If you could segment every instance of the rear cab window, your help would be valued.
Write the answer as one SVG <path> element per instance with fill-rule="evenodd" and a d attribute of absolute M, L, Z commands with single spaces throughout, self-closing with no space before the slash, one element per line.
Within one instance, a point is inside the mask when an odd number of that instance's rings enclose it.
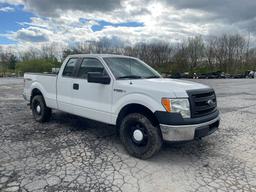
<path fill-rule="evenodd" d="M 75 73 L 76 65 L 78 61 L 78 58 L 71 58 L 67 63 L 63 71 L 62 76 L 65 77 L 74 77 Z"/>

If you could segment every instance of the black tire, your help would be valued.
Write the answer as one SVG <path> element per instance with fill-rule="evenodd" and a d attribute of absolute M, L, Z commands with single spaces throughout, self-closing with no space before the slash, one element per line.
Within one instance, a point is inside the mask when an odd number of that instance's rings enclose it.
<path fill-rule="evenodd" d="M 34 118 L 37 122 L 43 123 L 44 122 L 49 121 L 50 118 L 52 114 L 52 110 L 46 106 L 44 99 L 42 95 L 37 95 L 32 98 L 31 107 Z M 40 110 L 37 109 L 41 108 L 40 109 Z"/>
<path fill-rule="evenodd" d="M 131 155 L 138 158 L 143 159 L 147 159 L 151 157 L 155 154 L 161 149 L 162 143 L 162 138 L 161 134 L 160 129 L 158 126 L 154 126 L 150 120 L 144 115 L 139 113 L 133 113 L 129 114 L 125 117 L 124 118 L 121 123 L 119 133 L 120 131 L 120 137 L 121 141 L 128 152 Z M 137 136 L 138 141 L 135 138 L 135 132 L 139 133 Z M 142 132 L 143 136 L 140 136 Z"/>

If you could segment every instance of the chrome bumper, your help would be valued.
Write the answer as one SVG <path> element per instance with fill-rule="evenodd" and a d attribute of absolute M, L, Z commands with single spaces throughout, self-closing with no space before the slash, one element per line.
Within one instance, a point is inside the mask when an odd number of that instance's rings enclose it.
<path fill-rule="evenodd" d="M 186 125 L 170 125 L 160 124 L 160 128 L 162 133 L 163 140 L 168 141 L 187 141 L 192 140 L 196 137 L 195 136 L 196 129 L 202 128 L 206 128 L 220 120 L 220 117 L 218 117 L 214 119 L 207 122 L 202 123 L 198 124 Z M 217 130 L 218 126 L 216 129 L 214 129 L 207 134 L 208 135 L 212 133 Z"/>

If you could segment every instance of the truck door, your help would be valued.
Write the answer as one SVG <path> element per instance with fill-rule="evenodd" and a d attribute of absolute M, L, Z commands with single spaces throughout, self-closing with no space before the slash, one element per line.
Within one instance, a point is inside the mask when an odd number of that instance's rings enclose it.
<path fill-rule="evenodd" d="M 111 117 L 112 89 L 112 85 L 113 81 L 106 85 L 97 83 L 88 83 L 87 76 L 88 72 L 96 72 L 105 73 L 108 75 L 106 70 L 100 60 L 96 58 L 91 58 L 83 58 L 78 69 L 76 76 L 73 80 L 73 86 L 77 86 L 75 90 L 73 88 L 73 98 L 74 114 L 76 114 L 87 118 L 109 123 L 111 122 Z"/>
<path fill-rule="evenodd" d="M 73 109 L 73 95 L 72 95 L 74 87 L 73 86 L 73 79 L 75 75 L 75 73 L 79 63 L 80 58 L 70 58 L 66 63 L 63 70 L 59 72 L 57 83 L 57 93 L 58 109 L 67 112 L 72 113 Z"/>

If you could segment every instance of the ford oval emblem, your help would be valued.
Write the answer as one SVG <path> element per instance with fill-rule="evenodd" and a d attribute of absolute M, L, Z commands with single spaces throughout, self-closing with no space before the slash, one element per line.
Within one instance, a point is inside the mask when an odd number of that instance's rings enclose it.
<path fill-rule="evenodd" d="M 214 104 L 213 99 L 212 101 L 211 99 L 207 101 L 207 103 L 209 106 L 213 106 Z"/>

